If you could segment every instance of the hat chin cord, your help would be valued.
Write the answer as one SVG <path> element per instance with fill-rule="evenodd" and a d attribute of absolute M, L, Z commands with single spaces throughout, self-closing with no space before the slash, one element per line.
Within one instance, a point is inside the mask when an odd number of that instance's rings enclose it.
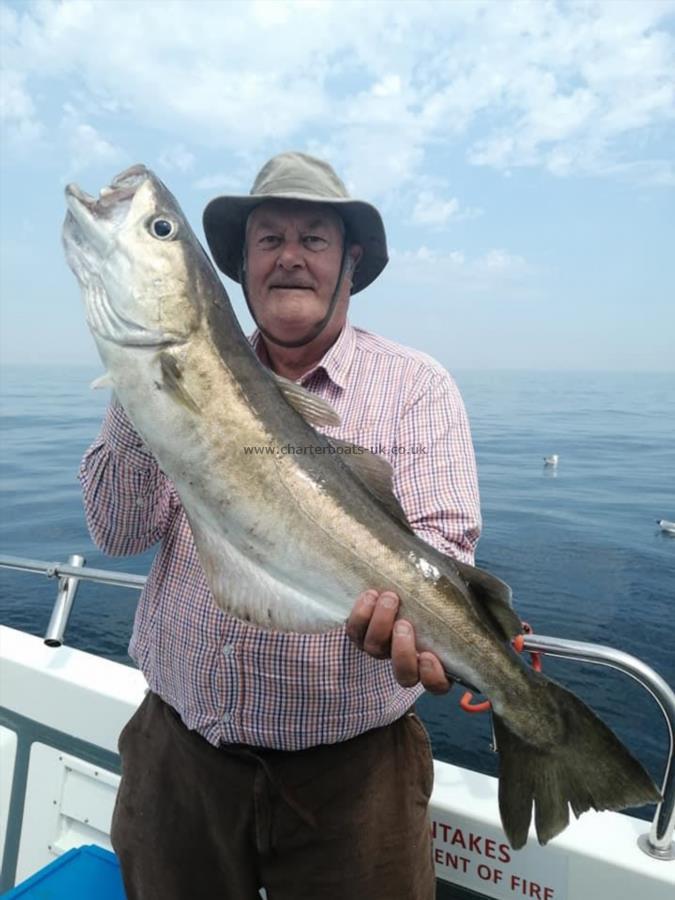
<path fill-rule="evenodd" d="M 248 310 L 258 329 L 265 339 L 278 346 L 285 348 L 297 348 L 311 343 L 325 329 L 332 317 L 338 300 L 340 288 L 344 277 L 348 270 L 348 263 L 349 259 L 346 244 L 343 248 L 339 276 L 325 315 L 304 337 L 291 341 L 285 341 L 278 338 L 261 325 L 253 310 L 247 286 L 246 270 L 243 261 L 239 269 L 240 282 Z"/>

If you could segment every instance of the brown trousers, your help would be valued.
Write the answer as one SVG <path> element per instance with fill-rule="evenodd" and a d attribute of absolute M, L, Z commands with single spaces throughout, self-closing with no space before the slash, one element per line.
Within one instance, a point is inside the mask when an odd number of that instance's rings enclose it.
<path fill-rule="evenodd" d="M 388 727 L 376 729 L 343 743 L 287 752 L 236 745 L 217 748 L 184 726 L 177 713 L 156 695 L 149 693 L 120 736 L 122 779 L 113 818 L 112 843 L 119 857 L 128 900 L 259 900 L 259 888 L 264 886 L 268 900 L 433 900 L 434 878 L 427 806 L 433 782 L 432 756 L 426 730 L 416 715 L 409 713 Z"/>

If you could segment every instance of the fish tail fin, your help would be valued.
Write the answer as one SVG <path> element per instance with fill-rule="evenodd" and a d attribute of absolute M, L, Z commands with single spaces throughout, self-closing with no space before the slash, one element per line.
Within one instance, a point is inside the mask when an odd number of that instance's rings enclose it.
<path fill-rule="evenodd" d="M 660 801 L 661 794 L 647 772 L 606 725 L 576 696 L 553 682 L 545 681 L 541 687 L 550 693 L 549 698 L 558 708 L 563 726 L 563 736 L 559 741 L 548 746 L 536 746 L 520 737 L 497 714 L 493 716 L 495 735 L 500 756 L 499 805 L 503 828 L 512 847 L 517 850 L 526 843 L 534 804 L 536 833 L 540 844 L 544 845 L 563 830 L 569 822 L 569 806 L 577 817 L 586 810 L 616 810 Z"/>

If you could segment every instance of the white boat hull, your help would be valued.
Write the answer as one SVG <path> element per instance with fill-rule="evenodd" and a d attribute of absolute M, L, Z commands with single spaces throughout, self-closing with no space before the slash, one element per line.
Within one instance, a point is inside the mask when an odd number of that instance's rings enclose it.
<path fill-rule="evenodd" d="M 110 824 L 118 782 L 117 736 L 142 699 L 147 686 L 141 674 L 133 668 L 67 647 L 49 648 L 38 638 L 0 625 L 0 813 L 3 891 L 23 880 L 70 848 L 91 843 L 110 849 Z M 675 862 L 653 860 L 640 850 L 636 840 L 650 828 L 645 821 L 617 813 L 587 813 L 544 849 L 538 845 L 533 835 L 524 850 L 511 851 L 499 824 L 496 779 L 437 761 L 431 811 L 439 897 L 445 881 L 493 898 L 540 900 L 586 900 L 590 897 L 611 900 L 670 900 L 675 896 Z"/>

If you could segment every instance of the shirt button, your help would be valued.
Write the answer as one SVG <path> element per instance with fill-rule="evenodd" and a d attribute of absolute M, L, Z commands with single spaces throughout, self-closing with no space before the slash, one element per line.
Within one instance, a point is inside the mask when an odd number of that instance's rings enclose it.
<path fill-rule="evenodd" d="M 225 657 L 227 657 L 231 655 L 235 647 L 231 644 L 225 644 L 222 649 L 222 652 Z"/>
<path fill-rule="evenodd" d="M 222 721 L 224 724 L 228 724 L 231 720 L 232 716 L 230 712 L 225 712 L 222 716 Z"/>

